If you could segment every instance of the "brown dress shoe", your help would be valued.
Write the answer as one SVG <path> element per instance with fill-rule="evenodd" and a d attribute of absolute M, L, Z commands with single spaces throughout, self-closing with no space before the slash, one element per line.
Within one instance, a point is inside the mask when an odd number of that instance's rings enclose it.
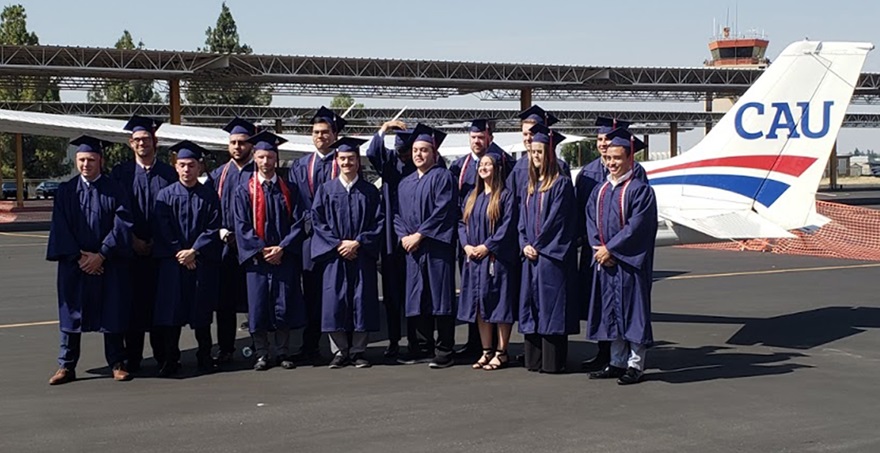
<path fill-rule="evenodd" d="M 130 374 L 126 371 L 124 365 L 121 363 L 114 365 L 112 371 L 114 381 L 130 381 L 132 378 Z"/>
<path fill-rule="evenodd" d="M 59 385 L 74 381 L 76 379 L 75 372 L 76 371 L 65 368 L 59 368 L 55 373 L 49 380 L 49 385 Z"/>

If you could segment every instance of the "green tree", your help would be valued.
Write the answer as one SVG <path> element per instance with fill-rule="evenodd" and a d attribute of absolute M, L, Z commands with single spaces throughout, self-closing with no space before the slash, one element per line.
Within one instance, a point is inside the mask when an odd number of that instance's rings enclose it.
<path fill-rule="evenodd" d="M 216 85 L 209 82 L 192 80 L 186 84 L 186 97 L 188 102 L 195 104 L 229 104 L 252 105 L 269 105 L 272 99 L 271 89 L 259 83 L 239 83 L 235 89 L 225 90 L 218 89 Z M 229 8 L 224 1 L 215 27 L 206 29 L 206 36 L 205 47 L 197 50 L 204 52 L 227 54 L 252 54 L 252 49 L 247 45 L 241 43 L 236 23 Z"/>
<path fill-rule="evenodd" d="M 356 103 L 354 98 L 350 95 L 343 93 L 334 96 L 331 101 L 330 108 L 335 111 L 338 111 L 340 114 L 346 110 L 353 105 L 355 109 L 360 109 L 364 108 L 364 103 Z"/>
<path fill-rule="evenodd" d="M 110 102 L 133 103 L 158 103 L 163 101 L 156 91 L 155 93 L 153 80 L 107 80 L 101 88 L 90 90 L 88 94 L 88 98 L 89 102 Z M 135 44 L 131 35 L 128 30 L 124 30 L 123 34 L 113 46 L 117 49 L 126 50 L 145 49 L 144 42 L 139 42 Z"/>
<path fill-rule="evenodd" d="M 67 174 L 69 169 L 64 162 L 67 146 L 66 140 L 56 138 L 24 136 L 23 141 L 24 173 L 27 178 L 47 178 Z M 60 101 L 60 93 L 56 82 L 52 77 L 42 76 L 21 76 L 17 77 L 4 77 L 0 85 L 0 99 L 15 101 Z M 23 5 L 10 5 L 3 8 L 0 18 L 0 45 L 39 45 L 38 35 L 27 30 L 27 16 Z M 14 136 L 3 133 L 0 137 L 0 149 L 2 149 L 2 174 L 4 178 L 14 177 L 15 167 Z"/>
<path fill-rule="evenodd" d="M 569 143 L 562 146 L 560 152 L 561 157 L 573 167 L 582 167 L 596 158 L 600 156 L 594 140 L 583 140 L 577 142 Z"/>

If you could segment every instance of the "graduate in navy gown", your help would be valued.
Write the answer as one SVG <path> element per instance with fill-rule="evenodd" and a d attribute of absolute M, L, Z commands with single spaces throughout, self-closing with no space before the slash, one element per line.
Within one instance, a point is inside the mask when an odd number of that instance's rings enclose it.
<path fill-rule="evenodd" d="M 247 313 L 247 293 L 244 269 L 238 261 L 238 251 L 236 242 L 233 211 L 234 197 L 237 187 L 250 178 L 254 170 L 253 163 L 252 144 L 246 140 L 257 132 L 255 125 L 240 118 L 234 118 L 223 128 L 229 135 L 228 147 L 229 159 L 227 163 L 215 169 L 209 176 L 210 183 L 220 199 L 221 209 L 221 226 L 219 232 L 220 238 L 223 243 L 222 258 L 220 273 L 220 293 L 216 306 L 216 328 L 218 348 L 216 363 L 221 367 L 232 362 L 235 350 L 235 340 L 237 328 L 237 313 Z"/>
<path fill-rule="evenodd" d="M 477 324 L 483 353 L 481 357 L 472 367 L 476 369 L 494 370 L 506 366 L 509 361 L 507 350 L 512 326 L 516 316 L 517 279 L 512 277 L 520 271 L 516 224 L 518 220 L 518 213 L 511 192 L 504 187 L 504 182 L 501 157 L 487 152 L 481 157 L 478 169 L 479 179 L 476 186 L 467 196 L 459 225 L 458 236 L 465 258 L 462 268 L 461 289 L 457 313 L 459 320 Z M 493 344 L 497 328 L 497 347 Z"/>
<path fill-rule="evenodd" d="M 200 161 L 205 150 L 192 142 L 184 141 L 169 148 L 177 153 L 175 165 L 179 181 L 161 190 L 158 194 L 154 211 L 155 230 L 153 252 L 159 261 L 159 285 L 154 312 L 154 329 L 161 329 L 165 347 L 165 362 L 158 375 L 169 378 L 180 370 L 180 355 L 179 342 L 182 326 L 188 324 L 194 331 L 198 346 L 196 354 L 199 372 L 209 372 L 214 368 L 211 355 L 212 341 L 210 328 L 214 309 L 219 293 L 222 244 L 219 238 L 221 219 L 219 198 L 213 188 L 199 182 Z"/>
<path fill-rule="evenodd" d="M 248 296 L 249 329 L 254 342 L 256 357 L 255 370 L 262 371 L 271 367 L 269 333 L 274 331 L 275 363 L 286 369 L 296 368 L 289 356 L 289 330 L 305 326 L 305 309 L 299 283 L 304 219 L 301 202 L 296 186 L 289 184 L 276 174 L 278 146 L 286 141 L 271 132 L 264 131 L 248 139 L 253 144 L 255 173 L 236 188 L 234 211 L 239 262 L 245 267 Z"/>
<path fill-rule="evenodd" d="M 364 355 L 368 341 L 368 333 L 379 330 L 378 273 L 377 265 L 383 238 L 384 213 L 379 190 L 360 176 L 360 147 L 366 140 L 344 137 L 333 144 L 341 174 L 336 179 L 326 182 L 318 189 L 312 207 L 313 233 L 311 249 L 316 271 L 322 276 L 322 331 L 329 334 L 333 357 L 329 368 L 339 368 L 351 364 L 360 369 L 371 365 Z"/>
<path fill-rule="evenodd" d="M 593 252 L 594 287 L 588 322 L 588 339 L 611 342 L 610 364 L 603 370 L 591 373 L 590 378 L 601 379 L 618 378 L 619 385 L 634 384 L 642 380 L 647 347 L 653 342 L 651 323 L 651 296 L 654 248 L 658 222 L 656 201 L 653 190 L 646 182 L 634 177 L 633 154 L 645 145 L 622 127 L 607 134 L 611 141 L 605 155 L 605 161 L 610 173 L 607 180 L 593 189 L 586 207 L 588 240 Z"/>
<path fill-rule="evenodd" d="M 475 186 L 479 178 L 477 169 L 481 157 L 487 154 L 493 154 L 499 158 L 502 168 L 502 177 L 506 178 L 514 166 L 514 158 L 493 142 L 493 135 L 491 121 L 487 119 L 473 119 L 468 131 L 471 153 L 457 159 L 450 165 L 449 169 L 458 182 L 459 205 L 460 213 L 464 207 L 466 196 Z M 481 340 L 478 328 L 475 323 L 470 323 L 468 330 L 468 340 L 465 348 L 456 353 L 467 355 L 479 353 L 481 346 Z M 458 249 L 458 260 L 459 269 L 463 272 L 462 268 L 465 258 L 463 251 Z"/>
<path fill-rule="evenodd" d="M 419 123 L 411 135 L 412 160 L 417 171 L 402 179 L 398 189 L 398 206 L 395 213 L 394 224 L 396 232 L 406 253 L 406 301 L 405 312 L 409 323 L 415 326 L 417 338 L 409 341 L 410 354 L 397 360 L 405 364 L 429 362 L 431 368 L 444 368 L 454 365 L 453 356 L 455 325 L 455 283 L 454 279 L 455 255 L 454 232 L 458 221 L 457 188 L 452 173 L 436 164 L 439 158 L 439 147 L 446 134 Z M 434 336 L 435 327 L 437 332 L 436 342 Z"/>
<path fill-rule="evenodd" d="M 585 210 L 588 199 L 594 187 L 605 182 L 608 174 L 603 159 L 611 139 L 606 136 L 617 127 L 627 129 L 631 123 L 614 118 L 598 117 L 595 123 L 597 130 L 596 144 L 599 156 L 583 167 L 578 173 L 575 180 L 575 193 L 577 201 L 578 226 L 578 245 L 582 247 L 579 259 L 579 277 L 582 283 L 579 287 L 582 291 L 578 297 L 582 309 L 581 314 L 581 319 L 586 321 L 589 311 L 590 291 L 594 288 L 592 281 L 593 270 L 591 265 L 593 254 L 587 240 Z M 589 372 L 603 370 L 610 362 L 610 342 L 600 341 L 598 345 L 598 351 L 595 357 L 582 362 L 582 369 Z M 634 176 L 647 182 L 647 176 L 642 168 L 641 172 L 636 172 Z"/>
<path fill-rule="evenodd" d="M 510 173 L 507 177 L 506 186 L 515 195 L 515 201 L 518 206 L 521 202 L 522 192 L 528 184 L 529 167 L 531 159 L 528 153 L 533 139 L 534 134 L 530 129 L 536 124 L 541 124 L 549 127 L 558 122 L 560 120 L 537 105 L 534 105 L 520 114 L 523 142 L 526 153 L 516 161 Z M 571 171 L 569 165 L 564 161 L 557 159 L 556 160 L 560 168 L 560 174 L 566 178 L 570 178 Z"/>
<path fill-rule="evenodd" d="M 402 179 L 415 171 L 415 166 L 412 162 L 411 151 L 407 143 L 411 131 L 407 130 L 404 122 L 393 120 L 384 123 L 367 144 L 366 155 L 371 164 L 382 180 L 382 196 L 384 212 L 384 238 L 381 256 L 381 271 L 383 294 L 382 301 L 385 308 L 387 331 L 389 343 L 384 353 L 385 357 L 396 358 L 399 353 L 399 342 L 401 338 L 401 308 L 405 302 L 405 253 L 394 230 L 393 221 L 393 213 L 397 204 L 398 186 Z M 386 132 L 392 129 L 396 129 L 393 149 L 386 148 L 384 141 Z M 410 339 L 416 337 L 412 327 L 408 326 Z"/>
<path fill-rule="evenodd" d="M 130 237 L 131 217 L 120 189 L 110 178 L 101 176 L 103 144 L 100 140 L 84 136 L 70 143 L 77 147 L 75 156 L 78 175 L 60 185 L 55 198 L 47 251 L 47 260 L 57 262 L 57 285 L 60 333 L 59 368 L 49 381 L 50 385 L 64 384 L 76 379 L 75 371 L 81 352 L 81 333 L 86 332 L 103 332 L 105 357 L 116 381 L 123 381 L 131 379 L 124 365 L 125 355 L 123 336 L 130 319 L 131 290 L 127 256 L 131 253 Z"/>
<path fill-rule="evenodd" d="M 321 336 L 321 276 L 314 271 L 314 263 L 310 254 L 311 247 L 310 243 L 313 229 L 311 223 L 311 206 L 317 189 L 326 182 L 337 178 L 339 171 L 332 145 L 346 125 L 346 120 L 329 109 L 322 106 L 312 118 L 312 138 L 316 151 L 300 158 L 293 163 L 288 175 L 289 184 L 296 186 L 302 200 L 305 218 L 301 257 L 302 261 L 302 279 L 303 295 L 306 306 L 307 324 L 303 332 L 301 349 L 294 359 L 315 364 L 320 361 L 319 343 Z"/>
<path fill-rule="evenodd" d="M 568 344 L 567 335 L 577 333 L 579 329 L 578 309 L 575 298 L 576 284 L 574 277 L 576 262 L 576 248 L 573 244 L 575 221 L 573 188 L 568 179 L 559 174 L 559 167 L 556 161 L 555 148 L 565 137 L 541 124 L 536 124 L 531 129 L 534 135 L 530 150 L 529 181 L 523 192 L 518 226 L 520 247 L 523 253 L 519 316 L 519 331 L 524 334 L 524 359 L 527 370 L 549 373 L 565 372 Z"/>
<path fill-rule="evenodd" d="M 124 128 L 130 132 L 129 145 L 135 155 L 133 160 L 115 165 L 110 176 L 122 187 L 133 215 L 132 246 L 134 254 L 131 264 L 133 298 L 129 330 L 125 336 L 129 372 L 136 373 L 140 369 L 143 356 L 145 333 L 152 325 L 153 315 L 152 311 L 155 300 L 158 282 L 157 278 L 158 262 L 152 253 L 153 227 L 152 211 L 158 191 L 177 181 L 178 177 L 173 167 L 158 160 L 156 153 L 158 143 L 155 134 L 162 122 L 134 114 Z M 165 360 L 161 353 L 164 349 L 160 333 L 150 332 L 150 342 L 154 357 L 160 370 Z"/>

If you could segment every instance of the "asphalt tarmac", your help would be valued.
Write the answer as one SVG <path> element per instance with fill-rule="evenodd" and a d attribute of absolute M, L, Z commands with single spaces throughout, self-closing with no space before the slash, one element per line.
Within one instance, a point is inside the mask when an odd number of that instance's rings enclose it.
<path fill-rule="evenodd" d="M 384 334 L 376 334 L 366 355 L 376 364 L 368 369 L 309 367 L 252 372 L 250 361 L 237 356 L 237 370 L 196 377 L 192 334 L 184 329 L 184 373 L 180 379 L 158 379 L 150 359 L 145 362 L 145 370 L 131 382 L 113 382 L 105 365 L 99 334 L 85 334 L 77 382 L 51 388 L 46 382 L 56 368 L 58 334 L 54 264 L 44 261 L 46 232 L 0 233 L 0 384 L 0 452 L 93 451 L 169 452 L 299 451 L 418 452 L 718 451 L 761 452 L 880 451 L 880 388 L 880 298 L 876 297 L 880 263 L 674 248 L 658 248 L 653 302 L 656 345 L 648 353 L 646 382 L 625 388 L 612 381 L 592 381 L 580 372 L 556 376 L 532 374 L 517 366 L 496 371 L 473 371 L 469 359 L 459 359 L 459 366 L 435 371 L 424 365 L 383 365 Z M 572 336 L 569 366 L 573 370 L 596 349 L 580 335 Z M 521 352 L 521 336 L 514 334 L 511 355 Z M 467 327 L 458 326 L 457 340 L 464 343 Z M 240 346 L 249 343 L 240 331 Z"/>

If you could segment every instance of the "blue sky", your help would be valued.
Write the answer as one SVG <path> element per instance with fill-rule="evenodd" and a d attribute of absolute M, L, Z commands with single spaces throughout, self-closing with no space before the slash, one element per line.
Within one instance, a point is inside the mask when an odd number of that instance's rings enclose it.
<path fill-rule="evenodd" d="M 477 2 L 460 0 L 427 1 L 343 0 L 328 2 L 228 0 L 243 42 L 254 48 L 255 53 L 542 63 L 582 65 L 657 66 L 700 66 L 709 56 L 707 44 L 713 31 L 713 17 L 719 25 L 727 19 L 742 32 L 752 29 L 765 32 L 771 41 L 768 56 L 772 59 L 789 42 L 802 39 L 864 41 L 880 44 L 880 30 L 875 23 L 880 14 L 880 2 L 848 0 L 826 1 L 809 0 L 653 1 L 608 2 L 544 0 L 537 2 L 514 0 Z M 206 28 L 215 24 L 221 0 L 155 0 L 140 4 L 106 0 L 71 1 L 53 0 L 21 0 L 27 11 L 29 29 L 37 33 L 42 44 L 110 47 L 126 29 L 152 49 L 192 50 L 204 44 Z M 517 108 L 517 103 L 482 102 L 470 95 L 439 101 L 360 100 L 370 106 L 411 106 Z M 604 108 L 616 109 L 699 110 L 699 104 L 601 104 L 578 102 L 541 104 L 552 108 L 581 109 Z M 855 147 L 880 149 L 878 132 L 844 130 L 839 138 L 841 151 Z M 276 97 L 275 104 L 308 106 L 327 101 L 319 98 Z M 880 72 L 880 51 L 869 57 L 864 70 Z M 701 133 L 683 133 L 682 144 L 686 146 L 698 140 Z M 850 111 L 871 112 L 880 110 L 866 106 L 851 106 Z M 651 146 L 660 149 L 668 141 L 652 138 Z M 65 100 L 85 99 L 81 95 L 65 94 Z"/>

